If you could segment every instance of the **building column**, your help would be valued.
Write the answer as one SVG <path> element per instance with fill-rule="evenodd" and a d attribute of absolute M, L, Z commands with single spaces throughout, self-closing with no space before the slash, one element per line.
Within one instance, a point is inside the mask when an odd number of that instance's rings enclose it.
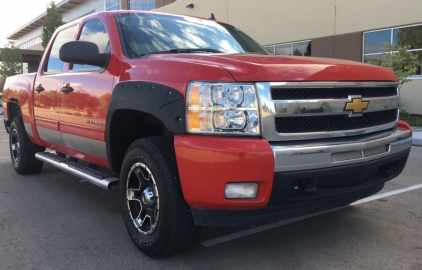
<path fill-rule="evenodd" d="M 129 0 L 121 0 L 121 9 L 124 10 L 129 10 Z"/>

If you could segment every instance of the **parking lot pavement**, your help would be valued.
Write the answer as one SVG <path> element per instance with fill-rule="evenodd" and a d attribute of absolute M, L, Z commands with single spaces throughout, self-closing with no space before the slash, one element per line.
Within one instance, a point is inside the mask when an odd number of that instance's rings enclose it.
<path fill-rule="evenodd" d="M 422 147 L 413 147 L 408 164 L 401 176 L 389 182 L 379 194 L 386 195 L 339 210 L 284 224 L 273 224 L 253 227 L 231 228 L 204 228 L 200 241 L 187 251 L 161 260 L 150 259 L 135 248 L 127 234 L 121 217 L 117 192 L 108 192 L 47 165 L 39 175 L 21 176 L 15 173 L 11 164 L 5 127 L 0 127 L 0 269 L 191 269 L 422 269 L 422 179 Z"/>

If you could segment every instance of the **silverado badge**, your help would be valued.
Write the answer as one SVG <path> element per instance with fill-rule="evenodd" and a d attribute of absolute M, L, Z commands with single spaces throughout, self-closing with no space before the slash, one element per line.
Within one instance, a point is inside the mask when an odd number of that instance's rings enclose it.
<path fill-rule="evenodd" d="M 361 113 L 368 108 L 368 106 L 369 102 L 365 102 L 360 98 L 353 98 L 351 102 L 346 103 L 345 109 L 343 110 L 347 111 L 351 111 L 355 114 L 357 113 Z"/>

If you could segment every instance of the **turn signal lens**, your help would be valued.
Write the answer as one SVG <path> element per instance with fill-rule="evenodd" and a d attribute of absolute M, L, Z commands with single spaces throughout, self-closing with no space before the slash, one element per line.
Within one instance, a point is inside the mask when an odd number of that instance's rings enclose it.
<path fill-rule="evenodd" d="M 200 112 L 198 111 L 190 111 L 188 115 L 188 126 L 189 130 L 196 130 L 200 131 L 201 130 L 200 125 Z"/>
<path fill-rule="evenodd" d="M 190 95 L 189 102 L 188 106 L 199 106 L 199 85 L 193 85 L 190 90 Z"/>

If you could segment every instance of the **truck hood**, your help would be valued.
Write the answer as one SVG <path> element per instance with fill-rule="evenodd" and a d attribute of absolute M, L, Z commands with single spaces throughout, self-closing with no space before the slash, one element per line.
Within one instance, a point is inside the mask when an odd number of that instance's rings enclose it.
<path fill-rule="evenodd" d="M 162 55 L 158 54 L 149 56 L 149 60 L 177 61 L 224 68 L 231 74 L 236 81 L 243 82 L 254 82 L 259 81 L 264 82 L 297 81 L 396 81 L 397 79 L 394 73 L 389 69 L 352 61 L 326 58 L 304 57 L 281 56 L 269 55 L 245 54 L 170 54 Z"/>

